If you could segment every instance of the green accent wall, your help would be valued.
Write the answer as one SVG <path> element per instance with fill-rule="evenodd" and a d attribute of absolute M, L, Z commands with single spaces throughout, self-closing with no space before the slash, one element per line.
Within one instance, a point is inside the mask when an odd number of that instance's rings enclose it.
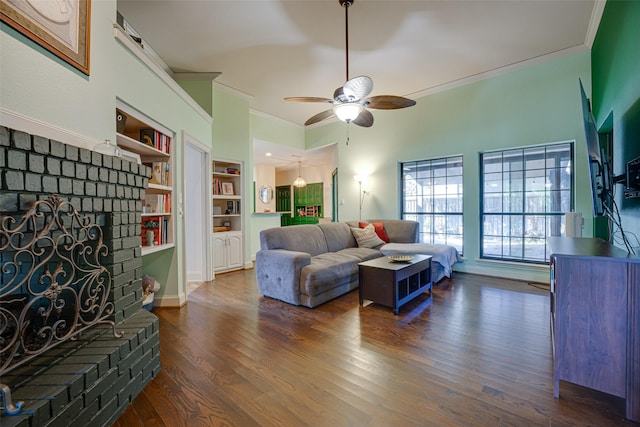
<path fill-rule="evenodd" d="M 591 63 L 592 73 L 593 110 L 597 125 L 602 128 L 613 129 L 613 170 L 615 175 L 623 174 L 626 162 L 640 155 L 640 1 L 607 1 L 593 46 Z M 623 198 L 623 185 L 616 185 L 616 203 L 620 211 L 622 225 L 625 232 L 640 236 L 640 198 L 628 199 Z"/>
<path fill-rule="evenodd" d="M 201 106 L 209 115 L 213 115 L 213 80 L 177 80 L 177 83 Z"/>

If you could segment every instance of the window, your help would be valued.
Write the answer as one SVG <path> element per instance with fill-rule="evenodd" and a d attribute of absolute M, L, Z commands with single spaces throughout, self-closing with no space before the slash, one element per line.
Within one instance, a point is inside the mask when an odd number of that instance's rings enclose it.
<path fill-rule="evenodd" d="M 419 231 L 421 242 L 434 244 L 439 243 L 454 246 L 462 255 L 463 249 L 463 156 L 445 158 L 408 162 L 401 163 L 402 200 L 401 215 L 403 219 L 414 220 L 420 222 Z"/>
<path fill-rule="evenodd" d="M 573 210 L 573 143 L 563 143 L 528 148 L 482 153 L 480 158 L 481 170 L 481 257 L 496 259 L 538 263 L 548 262 L 549 257 L 546 246 L 546 236 L 561 236 L 564 230 L 564 213 Z"/>

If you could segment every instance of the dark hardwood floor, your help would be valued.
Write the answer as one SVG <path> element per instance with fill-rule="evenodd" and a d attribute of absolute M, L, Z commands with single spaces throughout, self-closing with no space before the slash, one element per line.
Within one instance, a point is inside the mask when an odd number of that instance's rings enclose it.
<path fill-rule="evenodd" d="M 427 292 L 401 308 L 398 317 L 388 308 L 376 305 L 359 308 L 357 290 L 313 309 L 293 306 L 258 295 L 254 269 L 215 276 L 215 282 L 204 284 L 189 294 L 188 304 L 181 309 L 154 309 L 160 319 L 161 371 L 113 425 L 118 426 L 464 426 L 598 426 L 637 425 L 624 420 L 624 403 L 621 399 L 562 382 L 560 399 L 554 399 L 548 292 L 525 283 L 458 273 L 434 286 L 433 299 Z"/>

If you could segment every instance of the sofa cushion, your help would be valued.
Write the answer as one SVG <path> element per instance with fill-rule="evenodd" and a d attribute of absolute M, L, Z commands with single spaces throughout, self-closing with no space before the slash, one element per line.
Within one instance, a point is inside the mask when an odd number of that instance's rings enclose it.
<path fill-rule="evenodd" d="M 312 263 L 302 268 L 300 276 L 300 291 L 307 295 L 316 295 L 325 292 L 330 289 L 352 281 L 358 278 L 358 264 L 361 260 L 355 256 L 343 255 L 331 252 L 327 252 L 310 258 Z"/>
<path fill-rule="evenodd" d="M 385 230 L 384 225 L 382 222 L 373 222 L 375 223 L 371 223 L 374 227 L 375 231 L 379 238 L 385 242 L 389 244 L 390 240 Z M 365 228 L 368 224 L 369 223 L 363 222 L 359 222 L 359 228 Z"/>
<path fill-rule="evenodd" d="M 366 219 L 361 221 L 370 223 L 377 222 L 383 222 L 385 230 L 391 242 L 400 243 L 413 243 L 419 241 L 418 230 L 419 232 L 419 222 L 411 220 L 389 219 Z M 360 221 L 345 221 L 351 227 L 357 227 L 359 222 Z"/>
<path fill-rule="evenodd" d="M 372 224 L 368 224 L 365 228 L 351 228 L 352 233 L 359 247 L 364 248 L 372 248 L 383 245 L 385 242 L 378 237 Z"/>
<path fill-rule="evenodd" d="M 323 232 L 325 236 L 328 250 L 328 252 L 336 252 L 343 249 L 357 246 L 356 242 L 351 232 L 350 228 L 347 224 L 340 222 L 329 222 L 327 223 L 321 223 L 317 225 Z"/>
<path fill-rule="evenodd" d="M 260 232 L 261 250 L 280 249 L 289 250 L 308 253 L 312 256 L 327 252 L 327 241 L 321 229 L 316 225 L 294 225 L 292 226 L 282 227 L 267 229 Z"/>
<path fill-rule="evenodd" d="M 353 247 L 355 248 L 347 248 L 336 252 L 337 254 L 344 255 L 353 256 L 358 258 L 360 262 L 366 261 L 371 259 L 376 258 L 381 256 L 381 252 L 377 249 L 365 248 Z"/>

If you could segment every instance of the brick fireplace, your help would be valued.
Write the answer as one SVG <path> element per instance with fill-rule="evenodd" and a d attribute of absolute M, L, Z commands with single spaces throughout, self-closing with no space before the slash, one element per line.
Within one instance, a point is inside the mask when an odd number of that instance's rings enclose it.
<path fill-rule="evenodd" d="M 0 126 L 0 216 L 17 216 L 27 212 L 34 203 L 55 194 L 72 205 L 82 215 L 101 228 L 108 254 L 102 258 L 102 264 L 108 271 L 111 283 L 108 299 L 114 310 L 110 317 L 121 337 L 115 337 L 111 326 L 100 324 L 82 333 L 77 339 L 66 341 L 48 350 L 29 362 L 8 370 L 2 375 L 1 383 L 10 387 L 13 402 L 25 402 L 17 415 L 2 414 L 0 423 L 3 427 L 16 426 L 33 427 L 37 426 L 82 425 L 109 426 L 160 370 L 158 321 L 155 316 L 142 308 L 142 263 L 140 229 L 143 196 L 150 174 L 148 167 L 42 137 Z M 8 303 L 8 295 L 0 294 L 0 309 Z M 0 350 L 5 351 L 4 340 L 0 338 Z M 0 280 L 0 290 L 8 274 L 2 273 L 5 277 Z M 0 317 L 0 332 L 4 325 Z"/>

